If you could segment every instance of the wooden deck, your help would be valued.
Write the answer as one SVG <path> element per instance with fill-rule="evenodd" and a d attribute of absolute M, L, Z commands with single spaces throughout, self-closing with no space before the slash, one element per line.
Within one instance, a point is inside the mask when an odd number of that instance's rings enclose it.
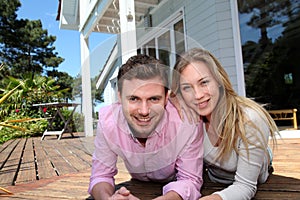
<path fill-rule="evenodd" d="M 89 180 L 91 165 L 91 156 L 94 148 L 93 143 L 93 137 L 87 138 L 78 135 L 74 139 L 65 134 L 62 139 L 58 141 L 54 136 L 47 137 L 42 141 L 38 138 L 18 139 L 10 141 L 0 146 L 0 186 L 5 188 L 14 193 L 13 195 L 8 195 L 0 191 L 0 199 L 90 199 L 87 191 Z M 270 177 L 266 184 L 260 185 L 255 199 L 300 199 L 300 139 L 285 139 L 278 141 L 278 146 L 274 153 L 274 165 L 275 171 Z M 153 183 L 142 183 L 138 181 L 130 181 L 130 177 L 126 171 L 122 161 L 118 163 L 120 169 L 115 181 L 120 185 L 124 185 L 131 189 L 133 193 L 143 199 L 151 199 L 160 194 L 162 185 Z M 224 187 L 223 185 L 206 182 L 202 189 L 202 194 L 207 195 Z"/>

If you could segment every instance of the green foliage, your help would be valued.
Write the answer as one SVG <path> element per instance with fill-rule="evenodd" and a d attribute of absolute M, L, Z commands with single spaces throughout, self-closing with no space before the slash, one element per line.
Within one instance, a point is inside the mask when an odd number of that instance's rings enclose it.
<path fill-rule="evenodd" d="M 10 77 L 5 78 L 2 82 L 7 87 L 3 88 L 0 88 L 0 143 L 12 138 L 19 137 L 24 137 L 40 135 L 44 132 L 48 124 L 47 119 L 40 119 L 44 117 L 44 113 L 36 107 L 32 107 L 35 103 L 63 101 L 65 94 L 69 89 L 62 89 L 57 85 L 55 85 L 56 81 L 52 78 L 40 76 L 35 76 L 33 79 L 29 78 L 23 80 Z M 48 110 L 47 112 L 56 112 L 54 111 Z M 69 115 L 67 112 L 65 116 Z"/>
<path fill-rule="evenodd" d="M 11 115 L 4 120 L 9 121 L 16 121 L 17 119 L 21 120 L 19 122 L 11 123 L 9 123 L 15 127 L 9 127 L 3 126 L 2 127 L 0 123 L 0 144 L 4 143 L 4 142 L 14 138 L 25 137 L 29 137 L 33 136 L 42 135 L 43 131 L 46 129 L 47 125 L 48 124 L 46 119 L 43 119 L 33 120 L 29 118 L 24 118 L 24 116 L 18 116 L 16 113 L 15 115 Z"/>
<path fill-rule="evenodd" d="M 4 119 L 0 121 L 0 144 L 10 139 L 15 137 L 24 136 L 24 132 L 27 130 L 31 130 L 35 131 L 33 133 L 37 132 L 35 127 L 37 126 L 32 123 L 32 122 L 37 121 L 42 119 L 35 119 L 27 117 L 25 117 L 22 115 L 18 115 L 16 114 L 20 112 L 16 110 L 16 112 L 4 117 L 1 117 Z M 7 101 L 10 97 L 16 93 L 22 84 L 23 83 L 21 83 L 16 86 L 8 91 L 1 94 L 0 103 L 1 106 L 3 105 L 5 101 Z M 26 122 L 31 122 L 31 123 L 25 124 L 22 124 L 28 126 L 26 127 L 18 125 L 21 123 L 25 123 Z M 38 126 L 38 130 L 40 130 L 41 126 L 39 125 Z M 36 124 L 43 124 L 41 121 Z M 1 107 L 2 112 L 3 108 L 4 107 Z M 1 67 L 0 70 L 2 69 Z M 45 127 L 45 122 L 44 125 Z"/>
<path fill-rule="evenodd" d="M 35 79 L 28 78 L 24 80 L 25 81 L 11 77 L 8 77 L 4 82 L 8 86 L 5 88 L 0 88 L 0 92 L 1 90 L 3 95 L 7 93 L 12 90 L 11 89 L 17 85 L 20 85 L 18 91 L 14 92 L 8 100 L 4 103 L 0 105 L 0 119 L 8 115 L 11 110 L 19 109 L 20 115 L 27 116 L 33 116 L 38 112 L 38 107 L 32 107 L 32 105 L 36 103 L 51 102 L 56 102 L 63 101 L 65 94 L 68 90 L 68 88 L 61 90 L 59 86 L 55 84 L 55 80 L 51 78 L 41 76 L 37 76 L 33 78 Z M 36 117 L 42 117 L 40 116 L 35 116 Z"/>
<path fill-rule="evenodd" d="M 72 132 L 83 132 L 84 130 L 83 123 L 84 125 L 84 119 L 83 115 L 77 112 L 74 112 L 73 116 L 69 124 L 68 124 L 70 128 L 74 131 Z M 68 109 L 64 109 L 62 112 L 62 114 L 65 118 L 69 117 L 72 111 Z M 61 125 L 62 127 L 62 123 L 61 121 Z"/>
<path fill-rule="evenodd" d="M 59 72 L 55 70 L 51 71 L 49 71 L 47 75 L 49 76 L 47 77 L 53 77 L 54 80 L 55 78 L 55 84 L 59 86 L 61 90 L 65 90 L 63 99 L 69 99 L 74 100 L 74 96 L 72 94 L 73 92 L 74 78 L 69 75 L 68 73 L 64 72 Z"/>

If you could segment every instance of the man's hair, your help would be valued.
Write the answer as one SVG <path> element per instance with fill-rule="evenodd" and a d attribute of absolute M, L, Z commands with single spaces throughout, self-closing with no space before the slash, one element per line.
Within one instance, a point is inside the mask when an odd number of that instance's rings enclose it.
<path fill-rule="evenodd" d="M 165 66 L 161 61 L 153 57 L 147 55 L 139 54 L 138 55 L 130 57 L 125 64 L 122 65 L 119 70 L 117 78 L 118 80 L 118 91 L 122 93 L 122 88 L 124 80 L 131 80 L 135 78 L 138 79 L 143 80 L 147 80 L 152 78 L 159 77 L 162 79 L 162 83 L 164 84 L 166 92 L 167 94 L 169 87 L 169 67 Z"/>

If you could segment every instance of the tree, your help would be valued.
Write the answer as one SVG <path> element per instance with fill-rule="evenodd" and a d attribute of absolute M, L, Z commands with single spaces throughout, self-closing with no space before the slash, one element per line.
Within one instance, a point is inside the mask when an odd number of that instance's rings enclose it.
<path fill-rule="evenodd" d="M 245 73 L 246 89 L 248 97 L 254 97 L 261 102 L 270 103 L 272 109 L 293 108 L 298 108 L 299 104 L 300 88 L 300 84 L 296 77 L 300 77 L 299 60 L 299 54 L 300 50 L 299 35 L 300 20 L 299 3 L 295 0 L 276 1 L 277 5 L 281 3 L 287 7 L 274 9 L 274 11 L 278 9 L 277 14 L 273 13 L 272 15 L 277 17 L 278 23 L 280 20 L 280 25 L 273 28 L 282 34 L 268 43 L 268 48 L 263 49 L 262 47 L 261 40 L 257 43 L 253 41 L 247 41 L 243 46 L 243 58 L 245 65 Z M 255 3 L 255 1 L 245 1 L 241 3 Z M 274 6 L 264 5 L 265 9 Z M 267 1 L 271 4 L 274 1 Z"/>
<path fill-rule="evenodd" d="M 19 0 L 2 0 L 0 3 L 1 10 L 0 23 L 0 57 L 2 61 L 6 63 L 11 73 L 17 78 L 22 78 L 24 74 L 31 74 L 32 78 L 36 74 L 40 75 L 49 71 L 48 69 L 52 70 L 58 68 L 59 64 L 65 60 L 59 56 L 53 45 L 57 37 L 48 34 L 47 30 L 42 28 L 42 24 L 40 20 L 17 19 L 16 12 L 21 5 Z"/>
<path fill-rule="evenodd" d="M 47 75 L 49 76 L 47 77 L 52 77 L 56 80 L 56 84 L 59 85 L 59 86 L 61 90 L 68 89 L 70 89 L 65 93 L 64 94 L 64 98 L 67 102 L 70 98 L 70 100 L 74 100 L 76 98 L 73 96 L 73 92 L 74 78 L 69 75 L 68 73 L 64 72 L 60 72 L 56 70 L 52 70 L 54 71 L 48 71 Z"/>

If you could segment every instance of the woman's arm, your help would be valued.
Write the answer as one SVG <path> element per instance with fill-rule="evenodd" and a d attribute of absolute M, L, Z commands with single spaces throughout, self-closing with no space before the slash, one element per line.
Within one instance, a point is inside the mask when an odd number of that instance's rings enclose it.
<path fill-rule="evenodd" d="M 223 190 L 215 193 L 219 195 L 224 200 L 228 199 L 232 200 L 249 199 L 253 198 L 256 193 L 259 176 L 265 173 L 265 180 L 268 175 L 268 164 L 269 160 L 267 152 L 267 146 L 266 142 L 268 141 L 269 133 L 268 135 L 269 130 L 267 124 L 254 112 L 250 112 L 249 119 L 262 131 L 263 135 L 257 130 L 249 125 L 244 125 L 247 132 L 246 135 L 249 142 L 248 147 L 249 155 L 247 152 L 246 144 L 240 139 L 238 146 L 239 153 L 237 156 L 236 171 L 233 184 L 229 186 Z"/>

